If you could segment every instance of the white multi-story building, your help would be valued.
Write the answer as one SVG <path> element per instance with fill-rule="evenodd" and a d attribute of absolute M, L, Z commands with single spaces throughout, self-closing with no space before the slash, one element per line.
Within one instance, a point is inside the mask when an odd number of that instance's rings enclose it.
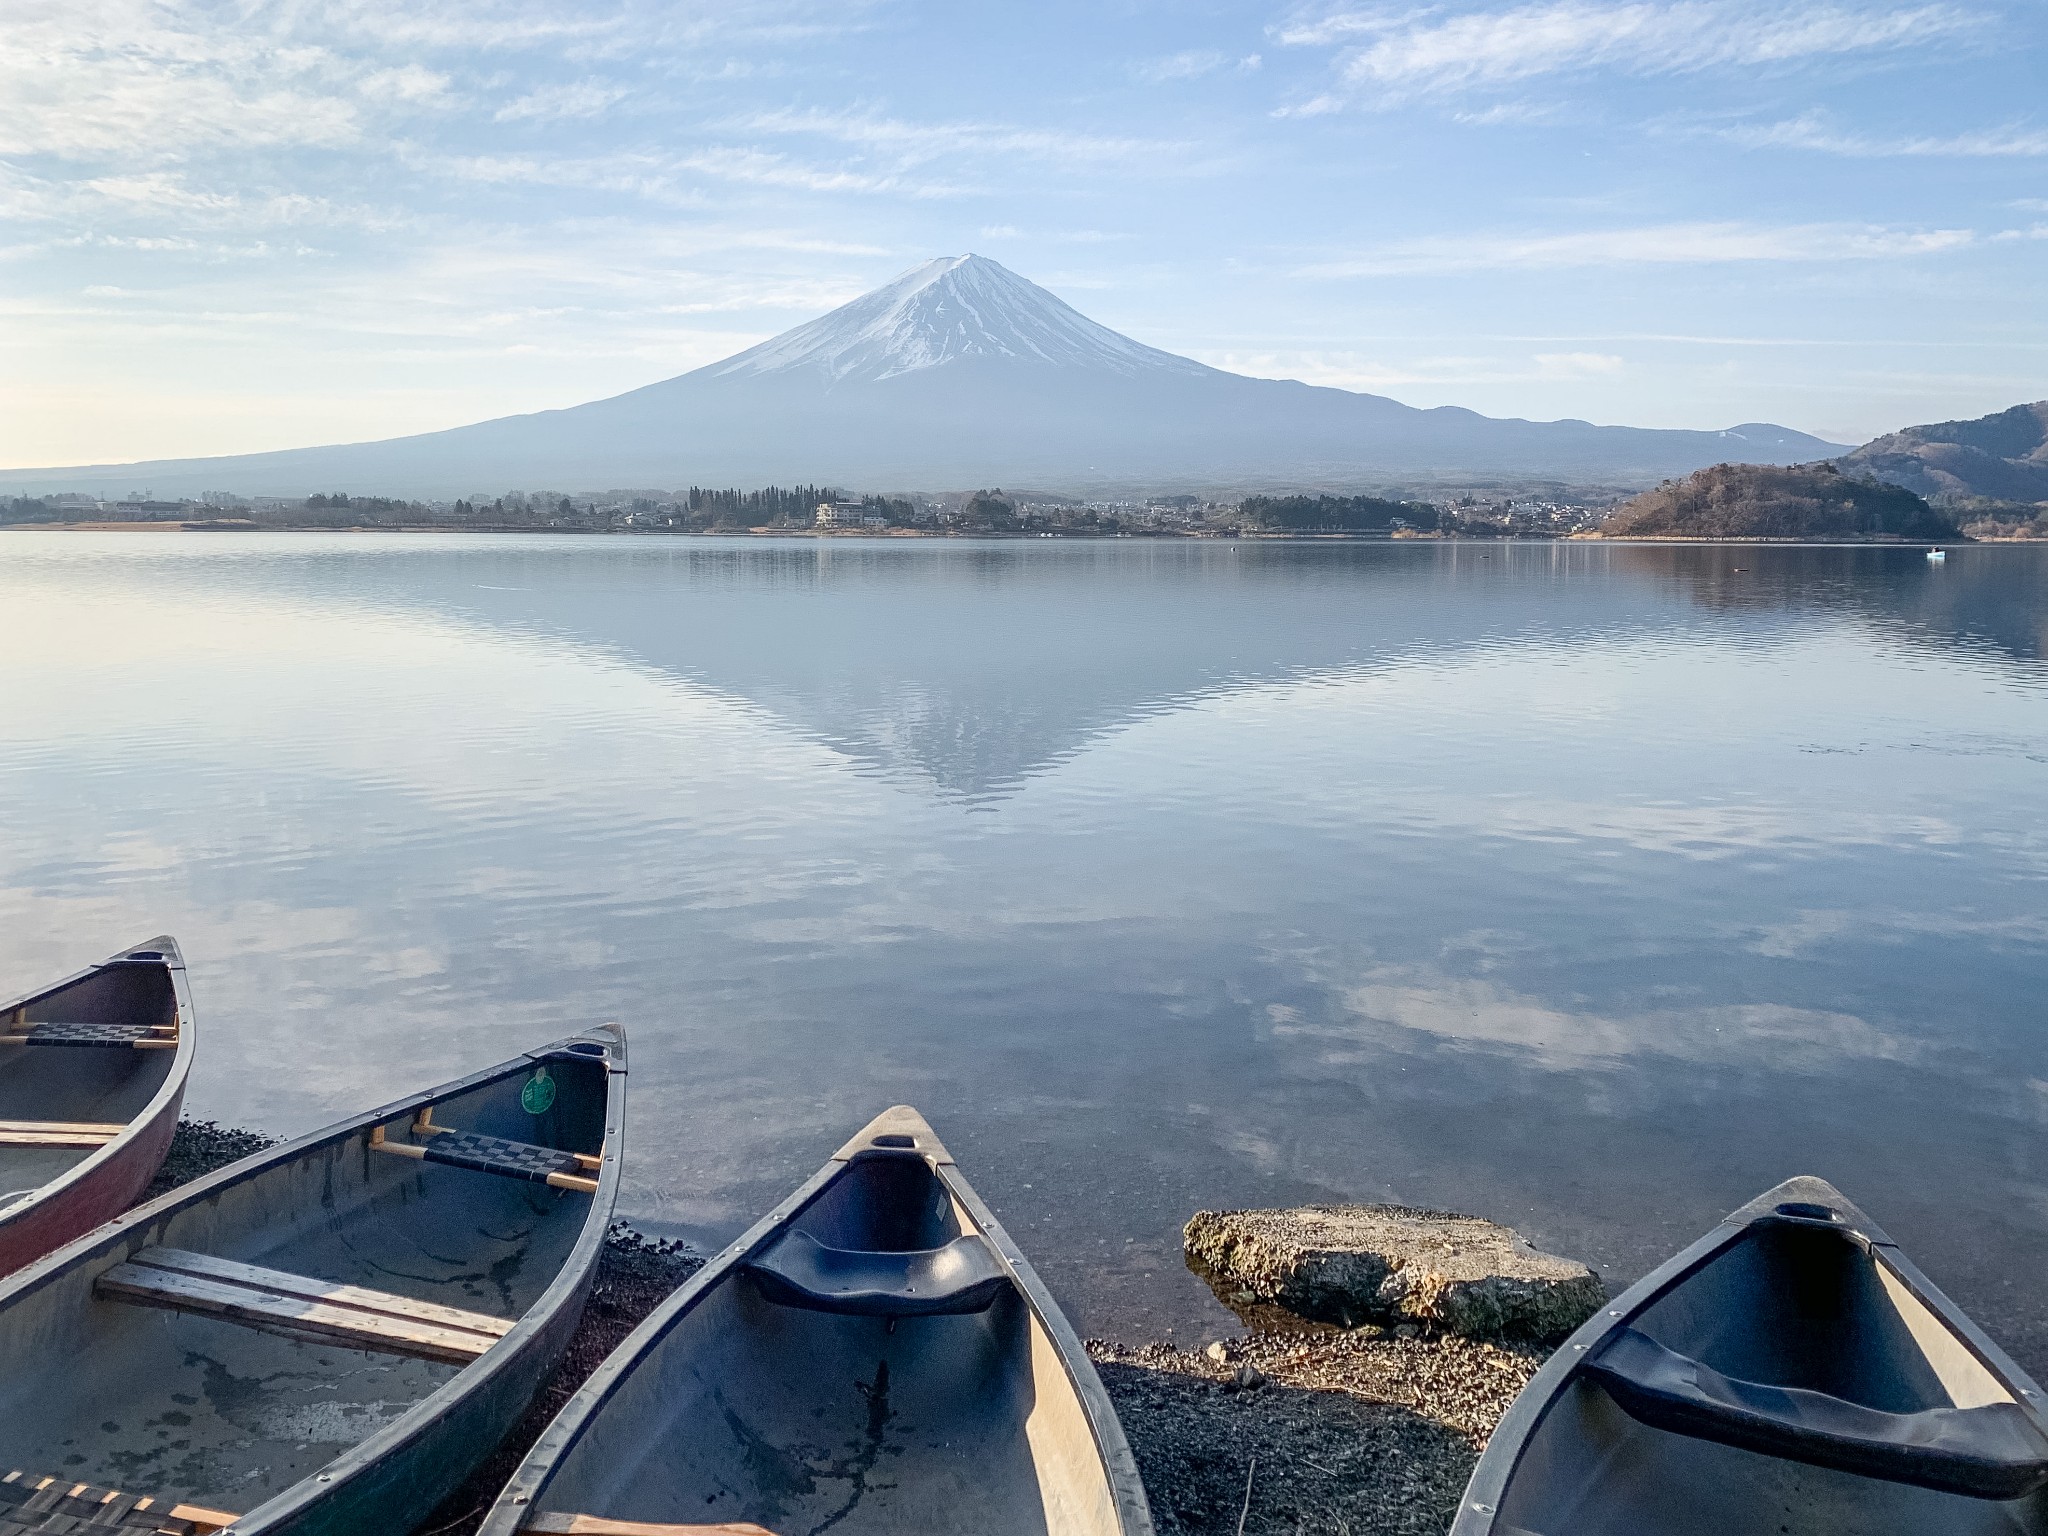
<path fill-rule="evenodd" d="M 819 527 L 861 527 L 872 517 L 878 524 L 886 521 L 870 513 L 861 502 L 820 502 L 815 511 L 815 525 Z"/>

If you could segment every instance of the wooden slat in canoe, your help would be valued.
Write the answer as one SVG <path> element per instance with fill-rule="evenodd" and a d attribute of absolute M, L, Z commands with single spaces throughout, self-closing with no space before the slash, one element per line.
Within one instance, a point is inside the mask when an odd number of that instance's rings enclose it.
<path fill-rule="evenodd" d="M 109 1142 L 127 1128 L 124 1123 L 17 1120 L 0 1120 L 0 1146 L 97 1147 Z"/>
<path fill-rule="evenodd" d="M 503 1320 L 367 1288 L 341 1285 L 173 1249 L 148 1249 L 99 1276 L 94 1289 L 99 1295 L 129 1302 L 212 1315 L 258 1327 L 320 1337 L 366 1349 L 465 1365 L 496 1344 L 512 1325 Z"/>
<path fill-rule="evenodd" d="M 132 1257 L 133 1264 L 246 1286 L 304 1299 L 361 1309 L 501 1337 L 516 1325 L 512 1321 L 380 1290 L 326 1281 L 161 1245 L 144 1249 Z"/>
<path fill-rule="evenodd" d="M 619 1520 L 580 1514 L 538 1514 L 522 1527 L 522 1536 L 776 1536 L 772 1531 L 753 1523 L 700 1524 L 682 1525 Z"/>

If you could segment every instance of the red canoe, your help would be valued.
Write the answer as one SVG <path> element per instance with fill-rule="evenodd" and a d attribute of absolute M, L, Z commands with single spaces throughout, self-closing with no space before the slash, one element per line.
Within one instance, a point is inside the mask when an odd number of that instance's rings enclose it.
<path fill-rule="evenodd" d="M 183 960 L 173 939 L 158 937 L 43 989 L 0 1005 L 0 1274 L 11 1273 L 105 1222 L 132 1205 L 156 1174 L 170 1146 L 197 1042 Z"/>

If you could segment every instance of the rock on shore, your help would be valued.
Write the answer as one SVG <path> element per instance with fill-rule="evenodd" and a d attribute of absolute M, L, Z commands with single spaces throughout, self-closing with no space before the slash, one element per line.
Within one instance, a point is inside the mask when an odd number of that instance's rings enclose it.
<path fill-rule="evenodd" d="M 1563 1338 L 1607 1299 L 1602 1281 L 1583 1264 L 1535 1250 L 1516 1232 L 1480 1218 L 1381 1205 L 1198 1213 L 1185 1226 L 1184 1241 L 1189 1262 L 1238 1299 L 1274 1304 L 1304 1318 L 1348 1326 L 1373 1323 L 1479 1338 L 1542 1341 Z"/>

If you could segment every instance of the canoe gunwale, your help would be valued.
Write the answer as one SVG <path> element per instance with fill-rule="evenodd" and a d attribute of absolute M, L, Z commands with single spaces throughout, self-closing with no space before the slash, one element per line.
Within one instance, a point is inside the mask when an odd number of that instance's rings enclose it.
<path fill-rule="evenodd" d="M 2024 1371 L 1914 1265 L 1883 1230 L 1824 1181 L 1803 1175 L 1782 1183 L 1743 1206 L 1615 1298 L 1559 1346 L 1518 1395 L 1491 1436 L 1465 1490 L 1448 1536 L 1491 1536 L 1504 1494 L 1528 1445 L 1549 1412 L 1578 1377 L 1592 1354 L 1659 1300 L 1763 1226 L 1826 1228 L 1863 1249 L 1873 1262 L 1884 1267 L 2002 1384 L 2045 1435 L 2042 1391 Z M 1818 1191 L 1828 1194 L 1828 1203 L 1846 1218 L 1839 1223 L 1781 1214 L 1777 1207 Z"/>
<path fill-rule="evenodd" d="M 159 935 L 125 948 L 56 982 L 0 1004 L 0 1015 L 24 1008 L 119 964 L 163 965 L 173 988 L 178 1028 L 177 1045 L 163 1081 L 143 1107 L 125 1123 L 118 1134 L 54 1178 L 0 1212 L 0 1242 L 12 1228 L 24 1225 L 100 1178 L 116 1179 L 111 1170 L 126 1162 L 146 1137 L 161 1130 L 166 1153 L 196 1054 L 196 1022 L 185 965 L 177 941 L 168 935 Z M 140 1170 L 125 1201 L 146 1187 L 161 1165 L 162 1153 L 145 1172 Z M 162 954 L 162 961 L 130 961 L 130 954 L 153 950 Z M 53 1246 L 53 1250 L 93 1229 L 89 1224 Z"/>
<path fill-rule="evenodd" d="M 550 1422 L 486 1514 L 477 1536 L 517 1536 L 526 1518 L 535 1513 L 556 1469 L 634 1370 L 712 1291 L 738 1277 L 747 1262 L 779 1240 L 793 1220 L 864 1159 L 893 1156 L 920 1156 L 947 1192 L 965 1208 L 1039 1326 L 1045 1330 L 1084 1412 L 1109 1481 L 1121 1536 L 1153 1536 L 1154 1529 L 1136 1464 L 1105 1391 L 1079 1339 L 1021 1253 L 936 1139 L 916 1151 L 867 1147 L 857 1136 L 800 1186 L 709 1261 L 633 1331 L 593 1373 Z"/>
<path fill-rule="evenodd" d="M 315 1506 L 346 1490 L 351 1481 L 429 1432 L 449 1410 L 519 1363 L 527 1348 L 571 1305 L 580 1311 L 609 1227 L 624 1163 L 625 1034 L 613 1024 L 584 1031 L 449 1082 L 408 1095 L 255 1154 L 163 1194 L 0 1281 L 0 1308 L 99 1264 L 126 1246 L 130 1254 L 159 1240 L 156 1229 L 168 1217 L 283 1164 L 351 1142 L 381 1123 L 410 1120 L 421 1108 L 529 1070 L 533 1063 L 601 1033 L 607 1034 L 603 1161 L 582 1229 L 554 1279 L 497 1344 L 389 1424 L 300 1481 L 238 1517 L 231 1528 L 235 1536 L 251 1536 L 288 1527 Z"/>
<path fill-rule="evenodd" d="M 967 1209 L 1054 1346 L 1055 1353 L 1084 1412 L 1115 1501 L 1119 1527 L 1125 1536 L 1151 1536 L 1153 1525 L 1134 1456 L 1097 1371 L 1088 1357 L 1083 1343 L 1034 1270 L 984 1203 L 950 1161 L 934 1170 L 947 1189 Z"/>

